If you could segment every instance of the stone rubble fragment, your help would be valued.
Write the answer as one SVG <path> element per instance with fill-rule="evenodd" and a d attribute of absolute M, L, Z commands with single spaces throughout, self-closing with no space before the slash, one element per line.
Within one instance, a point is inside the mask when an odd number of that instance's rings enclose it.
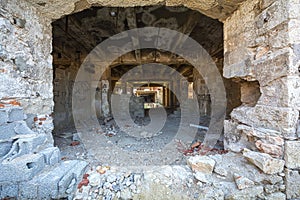
<path fill-rule="evenodd" d="M 285 146 L 285 156 L 284 154 L 285 163 L 286 167 L 292 169 L 299 169 L 300 167 L 300 141 L 286 141 Z"/>
<path fill-rule="evenodd" d="M 284 160 L 277 159 L 273 158 L 269 155 L 264 153 L 255 152 L 247 149 L 244 149 L 243 154 L 243 156 L 253 164 L 263 171 L 264 173 L 269 174 L 274 174 L 282 172 L 284 167 Z"/>
<path fill-rule="evenodd" d="M 214 168 L 216 161 L 212 159 L 207 156 L 202 156 L 196 155 L 198 156 L 195 156 L 188 158 L 187 163 L 191 168 L 194 172 L 199 172 L 211 174 Z"/>
<path fill-rule="evenodd" d="M 194 176 L 197 180 L 202 182 L 203 183 L 209 183 L 209 181 L 206 175 L 208 174 L 206 174 L 201 172 L 198 172 L 194 173 Z"/>
<path fill-rule="evenodd" d="M 239 189 L 241 190 L 247 188 L 253 187 L 255 184 L 254 182 L 246 177 L 241 176 L 237 174 L 234 174 L 234 176 L 235 182 L 238 188 Z"/>
<path fill-rule="evenodd" d="M 287 199 L 298 199 L 298 198 L 300 195 L 300 174 L 299 170 L 292 170 L 286 169 L 285 171 L 286 177 L 285 175 L 286 191 Z"/>
<path fill-rule="evenodd" d="M 254 186 L 256 187 L 246 188 L 242 190 L 237 191 L 230 194 L 225 197 L 225 200 L 245 200 L 260 199 L 257 197 L 261 197 L 263 194 L 264 190 L 263 186 Z"/>
<path fill-rule="evenodd" d="M 284 193 L 280 192 L 275 192 L 277 193 L 273 193 L 271 194 L 266 196 L 265 199 L 268 200 L 286 200 L 286 195 Z"/>
<path fill-rule="evenodd" d="M 259 140 L 255 142 L 255 144 L 257 148 L 258 149 L 262 152 L 273 156 L 273 157 L 277 157 L 277 158 L 283 155 L 283 148 L 276 145 L 275 145 L 264 143 L 260 140 Z"/>

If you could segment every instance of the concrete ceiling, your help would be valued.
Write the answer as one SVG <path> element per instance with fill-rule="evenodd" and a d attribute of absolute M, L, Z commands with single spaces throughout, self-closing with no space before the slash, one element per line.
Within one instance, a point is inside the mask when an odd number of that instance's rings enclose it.
<path fill-rule="evenodd" d="M 77 54 L 86 55 L 97 45 L 107 38 L 121 32 L 135 28 L 148 27 L 162 27 L 172 29 L 190 36 L 204 47 L 210 53 L 212 57 L 223 57 L 223 28 L 222 23 L 206 16 L 198 12 L 185 7 L 169 7 L 158 5 L 156 6 L 134 7 L 127 8 L 113 7 L 92 7 L 86 10 L 66 16 L 52 23 L 53 29 L 53 46 L 54 64 L 67 65 L 72 59 L 76 59 Z M 185 68 L 189 66 L 185 61 L 178 57 L 166 52 L 160 52 L 156 50 L 136 50 L 136 51 L 123 56 L 113 64 L 113 66 L 124 65 L 134 65 L 138 63 L 158 62 L 175 66 L 188 76 L 193 72 Z M 59 53 L 64 59 L 57 59 Z M 116 73 L 122 73 L 121 69 Z M 186 67 L 182 68 L 181 63 Z"/>

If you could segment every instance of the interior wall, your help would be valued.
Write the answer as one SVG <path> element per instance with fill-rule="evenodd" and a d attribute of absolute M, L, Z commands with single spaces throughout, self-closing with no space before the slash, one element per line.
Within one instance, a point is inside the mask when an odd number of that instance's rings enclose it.
<path fill-rule="evenodd" d="M 57 199 L 69 196 L 64 189 L 59 190 L 51 190 L 51 194 L 41 187 L 36 185 L 56 185 L 73 190 L 81 175 L 80 171 L 84 169 L 86 165 L 78 166 L 81 161 L 65 163 L 64 167 L 60 168 L 61 164 L 59 148 L 53 146 L 53 139 L 51 134 L 53 127 L 52 115 L 53 107 L 53 92 L 52 79 L 53 75 L 51 54 L 52 46 L 51 22 L 49 18 L 45 18 L 30 4 L 27 1 L 19 0 L 0 1 L 0 83 L 0 166 L 1 170 L 0 187 L 0 199 L 14 198 L 21 199 L 46 199 L 53 198 Z M 53 170 L 58 178 L 53 179 L 53 174 L 51 180 L 46 178 L 54 167 L 58 167 Z M 60 181 L 63 180 L 70 180 L 75 179 L 72 187 L 69 181 Z M 40 173 L 44 173 L 44 177 L 36 177 Z"/>
<path fill-rule="evenodd" d="M 224 76 L 228 78 L 239 78 L 244 80 L 241 88 L 243 105 L 233 110 L 231 114 L 231 119 L 225 121 L 225 138 L 226 148 L 239 152 L 245 148 L 262 153 L 262 155 L 268 154 L 279 162 L 285 162 L 285 178 L 287 199 L 295 198 L 300 196 L 299 190 L 300 186 L 292 183 L 296 180 L 299 181 L 299 177 L 293 179 L 291 174 L 297 174 L 296 170 L 296 166 L 300 167 L 299 154 L 295 155 L 292 151 L 299 152 L 300 148 L 299 137 L 296 132 L 299 114 L 299 84 L 294 84 L 299 81 L 299 72 L 297 67 L 299 63 L 299 54 L 296 47 L 299 40 L 295 33 L 299 28 L 299 12 L 296 14 L 295 10 L 299 9 L 299 4 L 294 1 L 275 0 L 271 1 L 260 1 L 256 0 L 246 2 L 241 5 L 240 9 L 236 12 L 224 22 L 225 46 Z M 256 104 L 250 105 L 246 103 L 249 96 L 259 96 L 257 90 L 258 86 L 261 94 Z"/>
<path fill-rule="evenodd" d="M 26 115 L 26 119 L 28 126 L 38 132 L 48 135 L 48 139 L 51 144 L 52 140 L 51 133 L 53 127 L 51 114 L 53 110 L 52 75 L 53 77 L 52 64 L 52 58 L 50 53 L 52 48 L 51 43 L 52 38 L 51 27 L 46 26 L 50 23 L 50 20 L 43 17 L 35 8 L 31 8 L 31 5 L 23 1 L 1 1 L 1 35 L 0 56 L 1 70 L 0 99 L 1 103 L 6 104 L 9 102 L 16 102 L 13 104 L 23 109 Z M 38 122 L 37 118 L 46 118 L 42 122 Z"/>
<path fill-rule="evenodd" d="M 55 131 L 56 133 L 62 131 L 69 129 L 67 128 L 72 128 L 74 125 L 73 118 L 71 110 L 72 110 L 72 91 L 74 82 L 79 66 L 75 62 L 64 66 L 60 65 L 54 65 L 54 78 L 53 82 L 54 100 L 54 112 L 53 114 Z"/>

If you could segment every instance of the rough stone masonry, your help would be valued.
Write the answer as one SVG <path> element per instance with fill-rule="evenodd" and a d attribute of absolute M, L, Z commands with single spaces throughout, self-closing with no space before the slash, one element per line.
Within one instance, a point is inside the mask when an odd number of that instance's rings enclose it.
<path fill-rule="evenodd" d="M 59 148 L 54 147 L 52 135 L 53 90 L 52 45 L 52 31 L 51 22 L 62 17 L 88 8 L 94 5 L 122 7 L 164 4 L 171 6 L 185 6 L 198 11 L 210 17 L 218 19 L 224 23 L 224 61 L 223 76 L 241 81 L 241 105 L 232 111 L 224 126 L 224 138 L 225 148 L 231 152 L 225 156 L 189 158 L 188 164 L 194 170 L 196 179 L 201 182 L 212 183 L 210 188 L 221 188 L 218 183 L 208 180 L 218 173 L 233 183 L 232 187 L 238 189 L 238 193 L 223 192 L 218 199 L 300 199 L 300 138 L 299 130 L 300 84 L 299 70 L 300 64 L 300 2 L 296 0 L 235 0 L 231 1 L 199 0 L 188 1 L 164 0 L 125 0 L 108 1 L 102 0 L 54 0 L 50 2 L 38 0 L 0 0 L 0 157 L 0 198 L 13 197 L 20 199 L 48 199 L 71 198 L 88 164 L 83 160 L 61 161 Z M 234 167 L 237 173 L 227 173 L 233 169 L 229 162 L 235 163 L 235 155 L 240 164 L 245 165 L 248 173 L 241 168 Z M 212 191 L 199 186 L 202 197 L 210 200 Z"/>

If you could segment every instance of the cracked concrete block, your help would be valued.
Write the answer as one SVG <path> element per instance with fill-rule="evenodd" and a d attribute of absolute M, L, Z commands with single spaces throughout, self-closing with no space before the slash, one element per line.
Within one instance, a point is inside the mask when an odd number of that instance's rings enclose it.
<path fill-rule="evenodd" d="M 287 199 L 299 199 L 300 197 L 300 172 L 296 170 L 292 170 L 286 169 L 285 172 L 285 177 L 286 191 Z"/>
<path fill-rule="evenodd" d="M 23 109 L 19 107 L 13 107 L 9 109 L 8 115 L 9 117 L 8 122 L 20 121 L 25 119 L 26 118 L 24 114 Z"/>
<path fill-rule="evenodd" d="M 299 112 L 293 108 L 282 108 L 272 106 L 256 105 L 255 107 L 241 106 L 233 110 L 231 114 L 230 114 L 232 119 L 241 123 L 246 124 L 249 126 L 257 127 L 261 127 L 267 129 L 280 132 L 284 139 L 296 139 L 296 124 L 297 126 Z"/>
<path fill-rule="evenodd" d="M 36 199 L 53 199 L 66 198 L 73 195 L 69 194 L 75 191 L 77 185 L 80 180 L 87 165 L 87 162 L 81 161 L 71 160 L 73 161 L 67 161 L 60 163 L 58 163 L 52 167 L 46 168 L 43 172 L 36 176 L 31 180 L 26 183 L 23 183 L 20 187 L 20 192 L 23 199 L 32 198 L 32 196 L 36 196 Z M 33 194 L 27 193 L 33 188 Z M 67 189 L 69 193 L 66 194 Z"/>
<path fill-rule="evenodd" d="M 257 140 L 255 143 L 256 146 L 258 150 L 259 150 L 264 153 L 266 153 L 272 156 L 273 157 L 277 157 L 277 158 L 282 156 L 283 154 L 283 152 L 282 147 L 278 147 L 280 146 L 265 143 L 261 140 Z"/>
<path fill-rule="evenodd" d="M 275 174 L 283 171 L 285 161 L 283 160 L 273 158 L 268 154 L 257 152 L 251 151 L 247 149 L 244 149 L 243 154 L 244 157 L 253 164 L 263 171 L 264 173 L 269 174 Z"/>
<path fill-rule="evenodd" d="M 4 172 L 0 177 L 0 182 L 8 181 L 11 182 L 18 182 L 25 181 L 30 179 L 44 168 L 45 164 L 43 155 L 39 154 L 28 154 L 20 157 L 18 157 L 10 161 L 5 160 L 4 159 L 0 165 L 1 171 Z"/>
<path fill-rule="evenodd" d="M 285 165 L 286 167 L 292 169 L 300 169 L 300 141 L 286 141 L 285 146 L 285 155 L 284 153 Z"/>
<path fill-rule="evenodd" d="M 253 149 L 254 146 L 255 145 L 250 142 L 249 141 L 249 137 L 237 128 L 241 125 L 238 125 L 238 123 L 231 120 L 225 120 L 224 123 L 224 147 L 227 151 L 228 150 L 235 152 L 240 152 L 245 148 Z"/>
<path fill-rule="evenodd" d="M 0 198 L 3 199 L 7 198 L 8 197 L 17 197 L 18 195 L 18 185 L 6 184 L 0 184 Z"/>
<path fill-rule="evenodd" d="M 39 153 L 44 155 L 45 163 L 49 165 L 53 165 L 59 162 L 60 160 L 60 149 L 59 151 L 58 147 L 51 147 L 46 149 L 45 149 L 39 152 Z"/>
<path fill-rule="evenodd" d="M 28 154 L 36 153 L 45 148 L 50 146 L 51 145 L 47 140 L 47 136 L 43 134 L 38 134 L 40 135 L 34 134 L 29 134 L 27 135 L 19 135 L 14 138 L 13 137 L 14 141 L 10 150 L 3 158 L 5 160 L 12 160 L 18 157 Z"/>
<path fill-rule="evenodd" d="M 62 198 L 69 197 L 73 195 L 71 192 L 76 190 L 76 187 L 81 180 L 83 174 L 86 167 L 87 167 L 88 163 L 84 161 L 73 161 L 71 162 L 65 161 L 64 164 L 70 165 L 72 166 L 71 170 L 68 170 L 65 176 L 60 180 L 58 185 L 59 189 L 59 196 L 57 197 Z"/>

